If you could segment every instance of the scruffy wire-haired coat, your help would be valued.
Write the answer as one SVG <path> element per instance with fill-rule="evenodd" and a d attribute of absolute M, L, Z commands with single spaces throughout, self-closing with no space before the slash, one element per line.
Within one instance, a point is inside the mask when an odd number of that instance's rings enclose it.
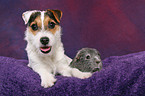
<path fill-rule="evenodd" d="M 61 41 L 61 31 L 60 20 L 62 16 L 62 12 L 59 10 L 53 10 L 47 9 L 49 10 L 43 11 L 37 10 L 27 11 L 23 13 L 22 17 L 24 21 L 27 26 L 25 33 L 25 39 L 27 42 L 27 44 L 26 49 L 29 61 L 29 62 L 28 66 L 30 67 L 36 72 L 40 75 L 41 81 L 41 86 L 43 86 L 45 88 L 53 86 L 56 81 L 55 74 L 57 72 L 63 75 L 64 76 L 72 76 L 77 77 L 82 79 L 90 77 L 93 74 L 86 72 L 82 72 L 75 68 L 68 67 L 71 61 L 71 60 L 69 57 L 64 54 L 64 50 L 63 45 Z"/>

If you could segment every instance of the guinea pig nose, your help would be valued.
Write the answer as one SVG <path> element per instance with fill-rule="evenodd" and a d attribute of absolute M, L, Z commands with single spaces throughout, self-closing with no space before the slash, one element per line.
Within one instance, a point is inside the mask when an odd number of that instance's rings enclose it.
<path fill-rule="evenodd" d="M 99 70 L 99 68 L 95 68 L 95 70 L 94 68 L 92 72 L 100 71 Z"/>
<path fill-rule="evenodd" d="M 40 40 L 40 41 L 43 45 L 47 45 L 49 42 L 49 38 L 47 37 L 42 37 Z"/>
<path fill-rule="evenodd" d="M 96 61 L 97 65 L 98 64 L 102 61 Z"/>

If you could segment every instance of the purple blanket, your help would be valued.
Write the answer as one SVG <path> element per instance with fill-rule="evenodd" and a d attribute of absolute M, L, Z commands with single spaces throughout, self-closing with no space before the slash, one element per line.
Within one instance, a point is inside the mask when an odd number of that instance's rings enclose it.
<path fill-rule="evenodd" d="M 53 87 L 45 89 L 40 86 L 40 78 L 38 74 L 33 71 L 29 68 L 27 66 L 28 61 L 26 60 L 19 60 L 11 58 L 5 57 L 0 57 L 0 96 L 52 96 L 113 96 L 141 96 L 145 95 L 145 51 L 143 52 L 135 53 L 127 55 L 121 56 L 114 56 L 107 58 L 103 60 L 104 68 L 99 72 L 94 73 L 93 76 L 87 79 L 83 79 L 83 80 L 77 78 L 71 77 L 56 76 L 57 80 L 56 84 Z"/>

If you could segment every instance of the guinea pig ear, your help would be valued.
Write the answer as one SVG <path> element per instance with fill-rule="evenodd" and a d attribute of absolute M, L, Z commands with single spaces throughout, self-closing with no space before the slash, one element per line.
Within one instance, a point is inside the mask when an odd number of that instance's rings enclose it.
<path fill-rule="evenodd" d="M 81 57 L 77 56 L 74 61 L 76 62 L 77 61 L 81 59 L 79 58 Z"/>
<path fill-rule="evenodd" d="M 33 15 L 31 14 L 37 11 L 38 10 L 33 10 L 31 11 L 27 11 L 22 14 L 22 17 L 25 23 L 26 24 L 27 24 L 29 20 L 31 15 Z"/>
<path fill-rule="evenodd" d="M 79 57 L 75 58 L 78 60 L 81 58 Z"/>

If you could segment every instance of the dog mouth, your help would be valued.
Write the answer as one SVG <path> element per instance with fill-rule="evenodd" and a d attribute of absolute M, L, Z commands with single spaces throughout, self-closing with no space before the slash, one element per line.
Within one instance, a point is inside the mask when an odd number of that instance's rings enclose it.
<path fill-rule="evenodd" d="M 45 47 L 40 47 L 40 49 L 42 53 L 46 54 L 50 52 L 52 47 L 50 46 L 43 46 Z"/>

